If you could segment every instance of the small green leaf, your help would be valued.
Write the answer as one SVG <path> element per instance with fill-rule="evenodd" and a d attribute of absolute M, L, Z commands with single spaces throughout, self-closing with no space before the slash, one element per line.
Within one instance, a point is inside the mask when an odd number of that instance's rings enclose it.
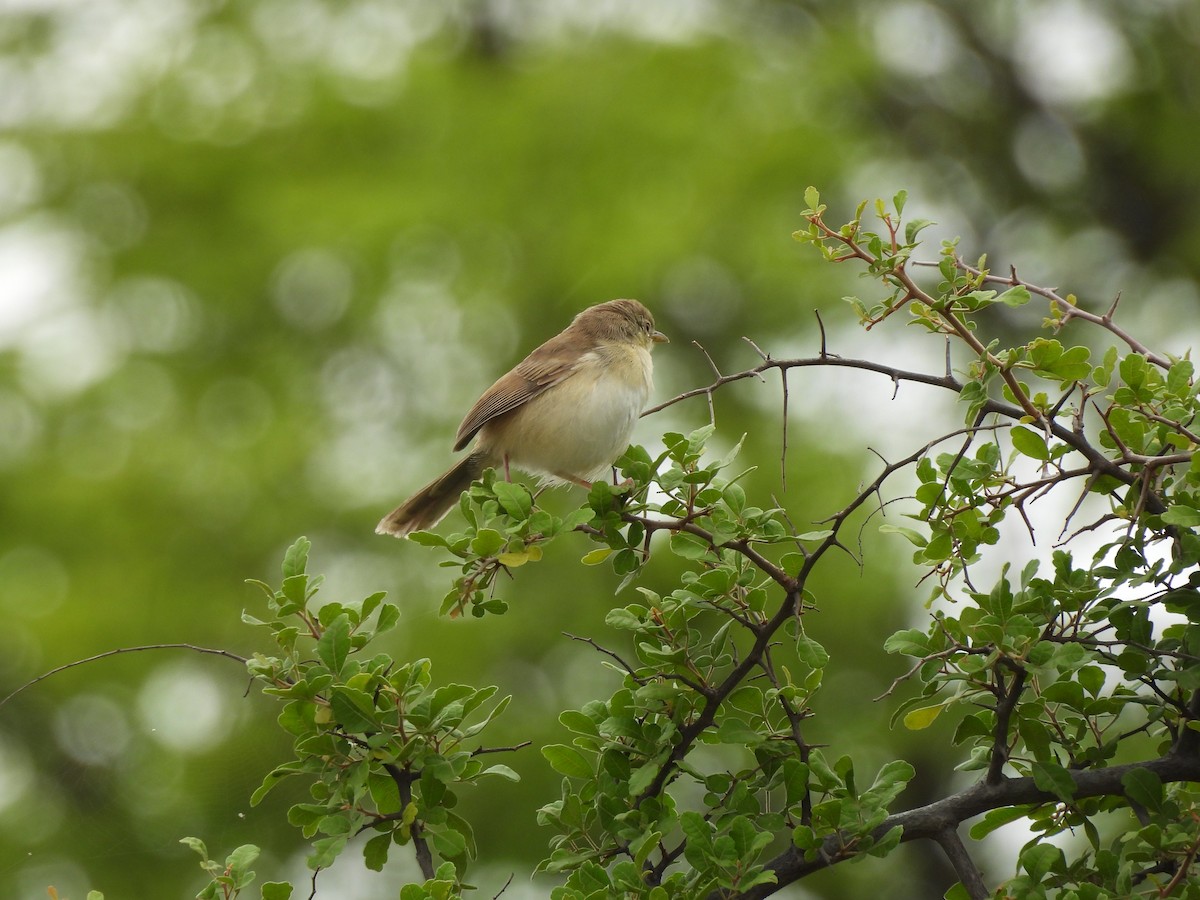
<path fill-rule="evenodd" d="M 614 608 L 607 613 L 605 617 L 605 623 L 611 627 L 620 629 L 631 630 L 640 630 L 643 626 L 642 621 L 632 612 L 628 609 L 624 608 Z"/>
<path fill-rule="evenodd" d="M 400 616 L 400 610 L 395 604 L 389 603 L 385 603 L 380 607 L 378 618 L 375 627 L 375 634 L 381 634 L 389 630 L 395 626 L 399 620 Z"/>
<path fill-rule="evenodd" d="M 1200 509 L 1180 504 L 1174 504 L 1161 515 L 1163 523 L 1188 528 L 1193 528 L 1200 525 Z"/>
<path fill-rule="evenodd" d="M 290 900 L 293 892 L 293 887 L 290 883 L 282 882 L 266 882 L 261 887 L 261 896 L 262 900 Z"/>
<path fill-rule="evenodd" d="M 480 772 L 478 776 L 493 775 L 501 777 L 511 782 L 520 782 L 521 779 L 518 773 L 508 766 L 501 764 L 495 764 Z"/>
<path fill-rule="evenodd" d="M 1016 307 L 1021 306 L 1029 302 L 1031 298 L 1029 290 L 1023 285 L 1017 285 L 999 294 L 997 300 L 1011 307 Z"/>
<path fill-rule="evenodd" d="M 602 547 L 593 550 L 584 555 L 581 560 L 582 564 L 590 566 L 598 565 L 602 563 L 614 552 L 613 548 L 607 547 Z"/>
<path fill-rule="evenodd" d="M 1040 461 L 1049 460 L 1050 454 L 1044 437 L 1028 428 L 1020 427 L 1013 427 L 1010 434 L 1014 448 L 1024 455 Z"/>
<path fill-rule="evenodd" d="M 1044 876 L 1061 863 L 1063 856 L 1061 849 L 1053 845 L 1045 843 L 1028 844 L 1020 853 L 1020 863 L 1035 883 L 1040 882 Z"/>
<path fill-rule="evenodd" d="M 1069 801 L 1073 798 L 1075 790 L 1075 784 L 1069 773 L 1059 764 L 1047 761 L 1034 762 L 1031 769 L 1035 784 L 1039 789 L 1053 794 L 1065 801 Z"/>
<path fill-rule="evenodd" d="M 285 579 L 303 574 L 306 568 L 309 550 L 312 544 L 307 538 L 302 536 L 291 545 L 285 553 L 282 569 L 282 574 Z"/>
<path fill-rule="evenodd" d="M 335 688 L 330 695 L 330 709 L 337 723 L 350 733 L 362 733 L 379 731 L 381 727 L 370 698 L 365 692 L 346 688 Z"/>
<path fill-rule="evenodd" d="M 903 725 L 910 730 L 922 730 L 930 726 L 938 717 L 944 709 L 944 703 L 931 706 L 923 707 L 911 710 L 903 717 Z"/>
<path fill-rule="evenodd" d="M 449 541 L 443 536 L 431 531 L 413 531 L 407 535 L 409 540 L 419 545 L 434 547 L 449 547 Z"/>
<path fill-rule="evenodd" d="M 386 832 L 375 836 L 366 842 L 363 848 L 364 863 L 368 869 L 377 872 L 382 870 L 387 861 L 388 852 L 393 840 L 391 832 Z"/>
<path fill-rule="evenodd" d="M 574 748 L 564 745 L 556 744 L 543 747 L 541 752 L 554 770 L 566 776 L 588 779 L 593 778 L 595 773 L 592 766 L 582 754 Z"/>
<path fill-rule="evenodd" d="M 822 669 L 829 663 L 829 654 L 820 643 L 805 634 L 799 634 L 796 641 L 796 649 L 799 659 L 813 669 Z"/>
<path fill-rule="evenodd" d="M 1140 804 L 1148 810 L 1155 813 L 1162 806 L 1164 795 L 1163 783 L 1157 774 L 1144 768 L 1138 768 L 1127 772 L 1122 778 L 1122 784 L 1126 795 L 1130 800 Z"/>
<path fill-rule="evenodd" d="M 493 490 L 501 507 L 512 519 L 527 519 L 532 509 L 532 498 L 529 491 L 523 484 L 501 481 L 497 481 L 493 486 Z"/>
<path fill-rule="evenodd" d="M 230 853 L 226 860 L 226 866 L 232 872 L 242 872 L 259 857 L 261 851 L 258 846 L 251 844 L 243 844 Z"/>
<path fill-rule="evenodd" d="M 184 844 L 200 855 L 203 860 L 208 860 L 209 858 L 206 845 L 201 839 L 189 836 L 180 839 L 179 843 Z"/>
<path fill-rule="evenodd" d="M 690 534 L 679 532 L 675 532 L 670 535 L 670 546 L 672 553 L 684 559 L 694 560 L 701 559 L 709 553 L 710 548 L 708 543 Z"/>
<path fill-rule="evenodd" d="M 1016 806 L 1014 807 L 1006 807 L 989 811 L 982 820 L 971 826 L 969 834 L 973 840 L 981 840 L 984 836 L 1005 825 L 1025 817 L 1032 807 L 1026 806 Z"/>
<path fill-rule="evenodd" d="M 498 530 L 487 528 L 483 528 L 478 531 L 471 542 L 471 549 L 474 554 L 480 557 L 492 557 L 503 547 L 507 544 L 507 540 Z"/>
<path fill-rule="evenodd" d="M 888 523 L 884 523 L 879 526 L 880 533 L 893 533 L 902 535 L 918 548 L 924 548 L 928 543 L 928 539 L 923 535 L 913 529 Z"/>
<path fill-rule="evenodd" d="M 390 815 L 400 811 L 402 807 L 399 788 L 394 778 L 381 771 L 379 772 L 371 772 L 368 777 L 368 786 L 371 797 L 375 805 L 377 812 L 383 815 Z"/>
<path fill-rule="evenodd" d="M 930 652 L 929 636 L 924 632 L 914 628 L 896 632 L 885 641 L 884 648 L 885 652 L 901 654 L 921 658 Z"/>
<path fill-rule="evenodd" d="M 346 614 L 341 614 L 326 628 L 317 644 L 317 653 L 321 660 L 330 671 L 335 674 L 340 673 L 351 648 L 350 633 L 351 628 L 349 618 Z"/>

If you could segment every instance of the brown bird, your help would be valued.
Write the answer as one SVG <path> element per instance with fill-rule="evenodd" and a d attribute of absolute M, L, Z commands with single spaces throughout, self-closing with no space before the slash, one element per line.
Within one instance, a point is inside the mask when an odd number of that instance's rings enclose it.
<path fill-rule="evenodd" d="M 523 361 L 496 382 L 481 396 L 459 426 L 454 449 L 461 450 L 477 435 L 472 451 L 443 475 L 428 484 L 382 520 L 375 531 L 402 537 L 414 531 L 431 528 L 456 505 L 463 491 L 489 467 L 502 467 L 508 478 L 510 465 L 540 476 L 550 483 L 568 482 L 587 487 L 624 451 L 652 387 L 651 347 L 669 339 L 656 329 L 652 314 L 637 300 L 618 299 L 590 307 L 578 314 L 567 328 L 531 352 Z"/>

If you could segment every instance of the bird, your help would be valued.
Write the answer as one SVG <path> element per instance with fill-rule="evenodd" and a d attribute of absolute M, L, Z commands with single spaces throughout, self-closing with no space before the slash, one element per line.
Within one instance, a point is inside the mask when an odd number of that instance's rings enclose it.
<path fill-rule="evenodd" d="M 510 466 L 537 475 L 550 484 L 570 483 L 589 488 L 628 446 L 633 429 L 653 387 L 651 348 L 669 339 L 656 328 L 652 313 L 638 300 L 618 299 L 591 306 L 578 313 L 565 329 L 532 351 L 526 358 L 487 389 L 462 420 L 453 449 L 460 452 L 474 438 L 472 450 L 442 475 L 430 482 L 380 521 L 375 532 L 398 537 L 434 527 L 458 502 L 461 495 L 488 468 L 503 469 L 506 479 L 511 479 Z"/>

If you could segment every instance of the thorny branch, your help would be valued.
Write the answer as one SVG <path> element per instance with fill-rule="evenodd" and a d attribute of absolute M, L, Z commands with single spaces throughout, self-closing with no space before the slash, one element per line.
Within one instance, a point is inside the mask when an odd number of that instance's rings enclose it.
<path fill-rule="evenodd" d="M 981 781 L 955 794 L 921 807 L 890 815 L 871 834 L 880 839 L 895 827 L 902 827 L 901 843 L 922 839 L 934 839 L 969 819 L 994 809 L 1029 804 L 1058 803 L 1059 797 L 1037 787 L 1032 776 L 1005 779 L 996 785 Z M 1123 778 L 1132 771 L 1144 770 L 1157 776 L 1163 783 L 1200 781 L 1200 757 L 1170 754 L 1150 761 L 1111 766 L 1095 770 L 1071 771 L 1069 775 L 1075 785 L 1074 798 L 1079 799 L 1124 794 Z M 767 863 L 767 868 L 776 874 L 777 883 L 760 885 L 736 895 L 739 900 L 759 900 L 808 875 L 853 858 L 842 849 L 848 841 L 845 835 L 835 834 L 826 838 L 820 851 L 811 860 L 797 847 L 786 850 Z M 711 894 L 709 900 L 728 900 L 727 895 Z"/>
<path fill-rule="evenodd" d="M 898 286 L 899 301 L 881 319 L 915 298 L 940 315 L 947 331 L 996 368 L 1017 402 L 989 399 L 984 402 L 959 456 L 964 455 L 973 435 L 989 415 L 1012 423 L 1033 421 L 1049 438 L 1057 439 L 1083 457 L 1084 464 L 1068 469 L 1057 456 L 1041 477 L 1024 483 L 1011 481 L 993 494 L 993 502 L 1011 501 L 1024 518 L 1024 505 L 1055 485 L 1086 477 L 1089 490 L 1098 478 L 1107 476 L 1139 492 L 1135 517 L 1143 511 L 1158 514 L 1166 510 L 1150 473 L 1192 460 L 1191 452 L 1140 455 L 1121 443 L 1115 427 L 1107 426 L 1117 452 L 1113 457 L 1091 442 L 1083 427 L 1082 414 L 1090 396 L 1085 386 L 1070 425 L 1057 420 L 1075 388 L 1066 390 L 1050 410 L 1037 408 L 1011 372 L 985 348 L 951 303 L 941 303 L 915 283 L 901 263 L 884 279 Z M 940 844 L 972 899 L 991 895 L 956 831 L 958 824 L 986 810 L 1021 804 L 1056 802 L 1057 797 L 1036 787 L 1031 777 L 1006 777 L 1012 716 L 1026 687 L 1027 671 L 1021 663 L 1002 657 L 994 669 L 995 721 L 990 761 L 984 778 L 974 786 L 928 806 L 889 816 L 873 833 L 880 839 L 897 825 L 904 827 L 902 841 L 929 838 Z M 722 681 L 705 692 L 698 715 L 682 727 L 670 754 L 638 801 L 659 794 L 670 781 L 702 732 L 714 723 L 717 709 L 756 665 L 773 679 L 768 647 L 779 628 L 797 614 L 809 575 L 826 552 L 841 545 L 838 533 L 848 518 L 874 495 L 889 476 L 921 459 L 947 434 L 902 460 L 886 465 L 878 477 L 828 521 L 831 533 L 814 549 L 802 552 L 804 561 L 797 572 L 783 572 L 744 541 L 722 545 L 742 555 L 783 589 L 784 597 L 770 620 L 744 624 L 754 636 L 754 645 Z M 883 374 L 896 385 L 910 381 L 961 393 L 966 385 L 948 367 L 942 376 L 916 372 L 867 360 L 830 355 L 822 322 L 820 354 L 811 358 L 777 359 L 753 345 L 761 360 L 752 367 L 728 375 L 704 352 L 716 378 L 711 384 L 682 393 L 645 411 L 647 416 L 694 397 L 703 396 L 715 417 L 714 394 L 724 386 L 774 370 L 781 374 L 786 398 L 790 370 L 827 365 Z M 1122 793 L 1122 776 L 1136 768 L 1145 768 L 1166 782 L 1200 778 L 1200 734 L 1182 726 L 1171 754 L 1150 762 L 1070 772 L 1079 798 Z M 766 897 L 792 881 L 853 856 L 854 840 L 832 834 L 813 859 L 792 847 L 767 866 L 778 876 L 778 884 L 757 886 L 738 897 Z M 1075 317 L 1103 327 L 1159 367 L 1168 367 L 1171 361 L 1152 352 L 1113 322 L 1114 307 L 1101 317 L 1081 309 L 1055 291 L 1021 281 L 1014 270 L 1009 279 L 990 275 L 957 260 L 960 269 L 992 284 L 1020 286 L 1056 302 L 1061 324 Z M 624 520 L 644 525 L 648 537 L 654 530 L 683 531 L 712 543 L 712 535 L 695 522 L 626 514 Z M 921 660 L 886 692 L 884 697 L 933 658 L 990 651 L 958 645 Z M 795 743 L 802 753 L 810 748 L 798 727 L 805 711 L 785 708 Z M 825 228 L 826 237 L 842 241 L 852 255 L 871 264 L 876 260 L 854 241 Z M 1197 439 L 1188 424 L 1151 416 L 1192 442 Z M 1195 692 L 1185 718 L 1200 720 L 1200 694 Z M 681 851 L 664 852 L 655 872 L 659 876 Z"/>

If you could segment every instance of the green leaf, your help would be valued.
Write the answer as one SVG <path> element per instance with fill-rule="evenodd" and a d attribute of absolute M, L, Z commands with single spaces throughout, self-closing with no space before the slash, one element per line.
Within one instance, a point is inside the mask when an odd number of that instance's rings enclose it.
<path fill-rule="evenodd" d="M 1001 293 L 996 299 L 1000 302 L 1012 307 L 1018 307 L 1024 305 L 1030 301 L 1031 297 L 1029 290 L 1023 285 L 1016 285 Z"/>
<path fill-rule="evenodd" d="M 1034 762 L 1031 771 L 1036 785 L 1039 789 L 1054 794 L 1061 799 L 1068 802 L 1073 798 L 1075 790 L 1075 784 L 1069 773 L 1059 764 L 1047 761 Z"/>
<path fill-rule="evenodd" d="M 442 829 L 428 828 L 427 833 L 438 853 L 444 857 L 455 857 L 463 854 L 467 846 L 467 838 L 456 830 L 448 828 Z"/>
<path fill-rule="evenodd" d="M 567 710 L 559 714 L 558 718 L 560 723 L 573 732 L 590 736 L 599 736 L 599 729 L 592 718 L 581 712 L 574 710 Z"/>
<path fill-rule="evenodd" d="M 804 196 L 805 204 L 809 210 L 816 211 L 820 203 L 820 195 L 817 189 L 813 186 L 809 186 L 805 189 Z"/>
<path fill-rule="evenodd" d="M 1016 806 L 996 809 L 987 812 L 983 819 L 971 826 L 969 833 L 972 840 L 981 840 L 984 836 L 1001 827 L 1014 821 L 1024 818 L 1032 807 L 1028 806 Z"/>
<path fill-rule="evenodd" d="M 1020 427 L 1014 427 L 1009 431 L 1014 448 L 1024 455 L 1040 461 L 1046 461 L 1050 459 L 1050 454 L 1044 437 L 1028 428 Z"/>
<path fill-rule="evenodd" d="M 881 767 L 869 791 L 878 794 L 890 794 L 894 797 L 915 775 L 915 769 L 911 764 L 903 760 L 894 760 Z"/>
<path fill-rule="evenodd" d="M 297 761 L 281 764 L 265 776 L 260 786 L 255 790 L 250 799 L 251 807 L 257 806 L 266 795 L 285 778 L 302 771 L 302 764 Z"/>
<path fill-rule="evenodd" d="M 381 771 L 377 772 L 373 771 L 368 775 L 368 786 L 371 797 L 378 812 L 383 815 L 389 815 L 400 811 L 402 807 L 399 789 L 395 779 Z"/>
<path fill-rule="evenodd" d="M 796 652 L 801 661 L 814 669 L 823 669 L 829 661 L 829 654 L 820 643 L 805 634 L 799 634 L 796 641 Z"/>
<path fill-rule="evenodd" d="M 493 490 L 502 509 L 513 519 L 527 519 L 532 509 L 532 497 L 529 491 L 523 484 L 501 481 L 497 481 L 493 486 Z"/>
<path fill-rule="evenodd" d="M 346 688 L 335 688 L 330 695 L 330 708 L 335 720 L 348 732 L 360 734 L 382 730 L 370 696 L 362 691 Z"/>
<path fill-rule="evenodd" d="M 710 548 L 708 543 L 690 534 L 679 532 L 675 532 L 670 535 L 670 544 L 671 552 L 684 559 L 697 560 L 706 556 L 709 552 Z"/>
<path fill-rule="evenodd" d="M 1137 768 L 1126 773 L 1122 778 L 1122 784 L 1126 795 L 1130 800 L 1140 804 L 1148 810 L 1155 812 L 1161 808 L 1164 798 L 1164 790 L 1162 781 L 1156 773 L 1143 768 Z"/>
<path fill-rule="evenodd" d="M 879 526 L 880 533 L 893 533 L 902 535 L 918 548 L 923 548 L 928 544 L 928 540 L 925 536 L 913 529 L 895 525 L 888 523 L 884 523 Z"/>
<path fill-rule="evenodd" d="M 201 839 L 189 836 L 180 839 L 179 843 L 184 844 L 200 855 L 203 860 L 208 860 L 209 858 L 206 845 Z"/>
<path fill-rule="evenodd" d="M 243 844 L 230 853 L 226 860 L 226 866 L 230 871 L 235 873 L 243 871 L 259 857 L 261 851 L 258 846 L 251 844 Z"/>
<path fill-rule="evenodd" d="M 288 549 L 285 554 L 282 566 L 282 574 L 285 579 L 304 574 L 306 567 L 311 543 L 307 538 L 302 536 L 295 541 Z"/>
<path fill-rule="evenodd" d="M 364 844 L 363 851 L 364 863 L 368 869 L 377 872 L 382 870 L 387 861 L 389 849 L 393 841 L 392 832 L 384 832 L 373 837 Z"/>
<path fill-rule="evenodd" d="M 564 745 L 556 744 L 543 747 L 541 752 L 554 770 L 566 776 L 587 779 L 593 778 L 595 774 L 592 766 L 582 754 L 574 748 Z"/>
<path fill-rule="evenodd" d="M 1173 363 L 1168 372 L 1166 383 L 1168 393 L 1176 397 L 1187 397 L 1190 392 L 1194 371 L 1193 362 L 1184 358 Z"/>
<path fill-rule="evenodd" d="M 720 722 L 717 732 L 718 738 L 721 743 L 738 745 L 753 746 L 763 743 L 764 739 L 756 730 L 742 720 L 735 718 L 726 718 Z"/>
<path fill-rule="evenodd" d="M 938 717 L 945 708 L 945 704 L 932 705 L 911 710 L 903 717 L 903 725 L 910 730 L 922 730 L 930 726 Z"/>
<path fill-rule="evenodd" d="M 478 531 L 470 544 L 472 552 L 479 557 L 492 557 L 507 544 L 507 539 L 498 530 L 487 528 L 483 528 Z"/>
<path fill-rule="evenodd" d="M 398 622 L 400 618 L 400 610 L 395 604 L 389 603 L 385 603 L 381 606 L 375 628 L 375 634 L 381 634 L 393 628 Z"/>
<path fill-rule="evenodd" d="M 605 623 L 611 627 L 620 629 L 631 630 L 637 630 L 643 627 L 642 621 L 632 612 L 626 608 L 614 608 L 607 613 L 605 617 Z"/>
<path fill-rule="evenodd" d="M 407 536 L 409 540 L 419 545 L 434 547 L 449 547 L 449 541 L 443 536 L 431 531 L 419 531 L 410 532 Z"/>
<path fill-rule="evenodd" d="M 602 547 L 593 550 L 584 555 L 581 560 L 582 564 L 590 566 L 598 565 L 602 563 L 614 552 L 613 548 L 607 547 Z"/>
<path fill-rule="evenodd" d="M 805 532 L 795 535 L 795 540 L 809 542 L 823 541 L 834 533 L 831 529 L 818 530 Z"/>
<path fill-rule="evenodd" d="M 1188 528 L 1200 527 L 1200 509 L 1181 504 L 1174 504 L 1161 515 L 1163 523 Z"/>
<path fill-rule="evenodd" d="M 266 882 L 261 887 L 261 896 L 262 900 L 290 900 L 293 892 L 293 887 L 290 883 L 282 882 Z"/>
<path fill-rule="evenodd" d="M 320 659 L 330 671 L 336 675 L 341 672 L 351 647 L 350 634 L 351 629 L 349 618 L 346 614 L 341 614 L 326 628 L 317 644 L 317 652 Z"/>
<path fill-rule="evenodd" d="M 487 775 L 495 775 L 515 783 L 521 780 L 520 775 L 507 765 L 500 764 L 496 764 L 491 766 L 479 773 L 479 777 Z"/>
<path fill-rule="evenodd" d="M 1040 882 L 1045 875 L 1062 863 L 1063 856 L 1062 851 L 1056 846 L 1045 843 L 1028 844 L 1020 853 L 1020 863 L 1035 883 Z"/>
<path fill-rule="evenodd" d="M 631 796 L 637 797 L 648 788 L 658 773 L 661 765 L 658 761 L 652 760 L 632 771 L 627 784 L 627 788 Z"/>
<path fill-rule="evenodd" d="M 884 648 L 885 652 L 901 654 L 920 658 L 926 656 L 930 651 L 929 637 L 926 633 L 918 629 L 913 628 L 896 632 L 885 641 Z"/>

